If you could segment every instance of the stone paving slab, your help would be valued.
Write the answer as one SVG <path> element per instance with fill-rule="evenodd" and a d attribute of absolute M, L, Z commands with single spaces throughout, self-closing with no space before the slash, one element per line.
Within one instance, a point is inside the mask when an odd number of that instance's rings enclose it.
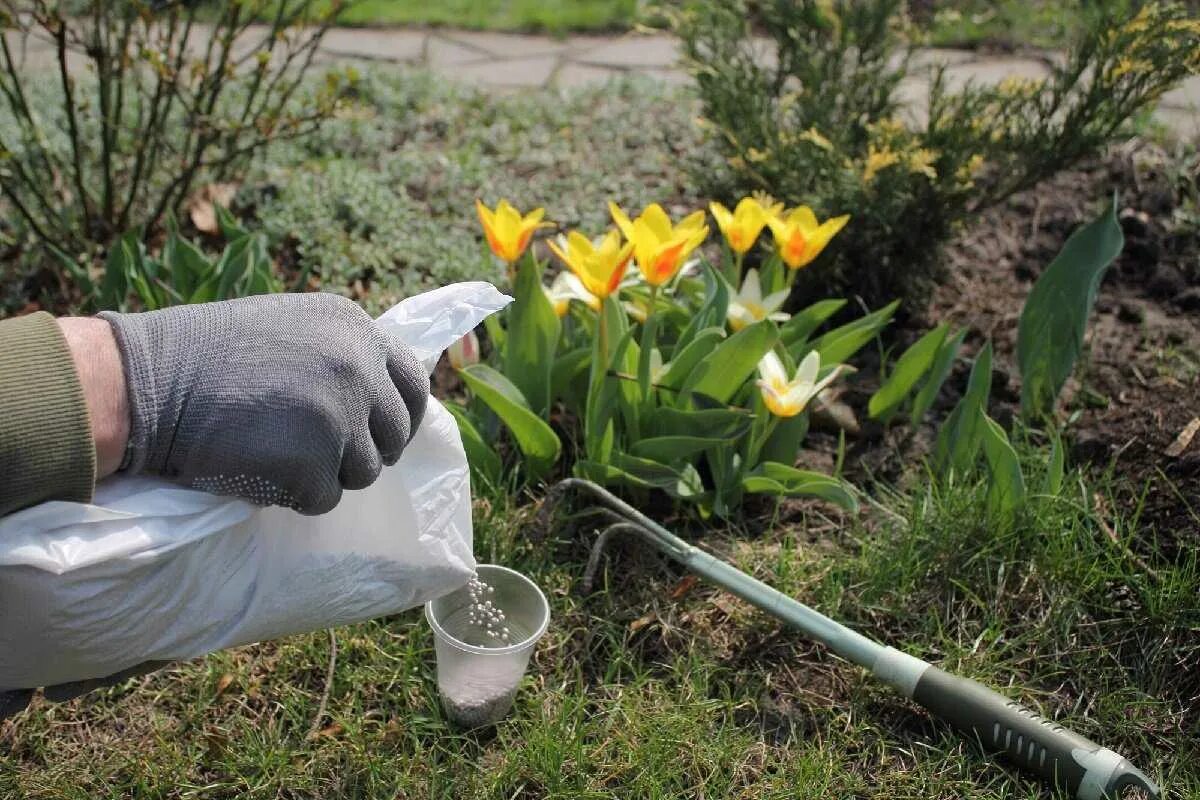
<path fill-rule="evenodd" d="M 1200 75 L 1189 77 L 1178 87 L 1163 95 L 1161 99 L 1161 105 L 1167 108 L 1173 108 L 1200 111 Z"/>
<path fill-rule="evenodd" d="M 550 54 L 525 58 L 510 59 L 498 62 L 491 61 L 468 64 L 461 64 L 450 68 L 449 74 L 458 79 L 490 86 L 518 88 L 548 85 L 552 76 L 559 64 L 558 58 Z"/>
<path fill-rule="evenodd" d="M 648 36 L 631 36 L 605 40 L 599 37 L 595 46 L 575 52 L 572 59 L 578 63 L 610 67 L 627 71 L 631 70 L 651 68 L 670 68 L 678 63 L 680 56 L 679 44 L 674 37 L 663 35 L 652 35 Z"/>
<path fill-rule="evenodd" d="M 327 31 L 322 39 L 322 51 L 325 56 L 359 58 L 406 63 L 414 63 L 423 60 L 428 35 L 423 31 L 350 29 L 341 28 Z"/>
<path fill-rule="evenodd" d="M 423 65 L 429 67 L 435 71 L 448 71 L 452 75 L 459 66 L 469 64 L 492 64 L 497 63 L 497 59 L 475 48 L 439 37 L 432 36 L 426 41 Z M 540 84 L 531 84 L 532 87 Z"/>
<path fill-rule="evenodd" d="M 559 55 L 568 52 L 568 45 L 566 41 L 531 35 L 467 31 L 453 31 L 436 34 L 438 38 L 475 49 L 482 53 L 498 59 L 515 59 L 549 55 Z"/>

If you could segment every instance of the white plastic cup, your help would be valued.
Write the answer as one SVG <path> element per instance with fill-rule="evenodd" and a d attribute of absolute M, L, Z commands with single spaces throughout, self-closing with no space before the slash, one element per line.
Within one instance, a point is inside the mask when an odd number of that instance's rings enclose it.
<path fill-rule="evenodd" d="M 547 629 L 550 617 L 548 601 L 543 593 L 530 579 L 515 571 L 498 565 L 478 565 L 476 574 L 482 582 L 494 588 L 494 594 L 487 596 L 505 615 L 511 641 L 507 645 L 495 646 L 479 627 L 467 621 L 471 597 L 467 586 L 427 603 L 424 612 L 435 634 L 438 686 L 444 711 L 454 724 L 467 729 L 493 725 L 502 719 L 509 711 L 535 645 Z"/>

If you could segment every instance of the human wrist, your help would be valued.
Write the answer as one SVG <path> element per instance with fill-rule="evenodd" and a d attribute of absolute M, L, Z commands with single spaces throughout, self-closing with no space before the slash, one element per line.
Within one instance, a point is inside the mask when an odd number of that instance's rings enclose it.
<path fill-rule="evenodd" d="M 130 408 L 126 380 L 121 356 L 112 328 L 107 321 L 97 318 L 71 317 L 57 320 L 69 348 L 83 392 L 91 423 L 93 439 L 96 451 L 97 479 L 116 472 L 122 464 L 130 432 Z"/>

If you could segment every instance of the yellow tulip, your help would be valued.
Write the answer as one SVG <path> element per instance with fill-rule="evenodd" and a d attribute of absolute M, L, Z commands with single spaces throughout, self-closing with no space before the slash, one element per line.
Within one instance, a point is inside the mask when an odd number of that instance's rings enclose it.
<path fill-rule="evenodd" d="M 505 200 L 501 200 L 494 211 L 487 207 L 477 198 L 476 208 L 489 245 L 494 254 L 509 264 L 516 262 L 526 250 L 534 232 L 541 224 L 545 213 L 543 208 L 538 208 L 523 216 L 510 204 Z"/>
<path fill-rule="evenodd" d="M 618 290 L 634 248 L 632 242 L 621 246 L 620 235 L 615 231 L 610 231 L 596 244 L 580 233 L 573 231 L 568 236 L 565 250 L 552 242 L 548 243 L 552 251 L 578 278 L 585 289 L 601 301 Z"/>
<path fill-rule="evenodd" d="M 732 213 L 719 202 L 710 203 L 710 210 L 729 246 L 735 253 L 743 254 L 752 248 L 767 221 L 767 212 L 757 200 L 751 197 L 741 199 Z"/>
<path fill-rule="evenodd" d="M 677 273 L 687 258 L 707 237 L 709 230 L 704 223 L 704 212 L 698 211 L 686 217 L 677 225 L 673 225 L 665 211 L 657 204 L 648 205 L 634 222 L 614 203 L 610 201 L 609 208 L 614 220 L 626 238 L 634 247 L 634 254 L 638 267 L 647 283 L 654 287 L 662 286 Z"/>
<path fill-rule="evenodd" d="M 583 302 L 595 311 L 600 311 L 601 303 L 599 298 L 588 290 L 576 275 L 568 271 L 563 271 L 556 276 L 550 287 L 543 287 L 545 294 L 552 305 L 557 316 L 561 318 L 568 312 L 570 300 L 576 300 Z"/>
<path fill-rule="evenodd" d="M 785 418 L 793 417 L 803 412 L 811 400 L 818 395 L 842 372 L 841 364 L 818 382 L 817 377 L 820 370 L 820 355 L 813 350 L 803 359 L 794 377 L 789 380 L 782 361 L 774 351 L 767 353 L 758 364 L 760 378 L 758 382 L 764 403 L 769 411 L 775 416 Z"/>
<path fill-rule="evenodd" d="M 786 216 L 772 216 L 768 221 L 774 235 L 778 253 L 786 265 L 793 270 L 798 270 L 808 265 L 822 252 L 829 242 L 845 225 L 849 219 L 849 215 L 844 215 L 819 223 L 813 211 L 808 206 L 800 206 L 788 212 Z"/>
<path fill-rule="evenodd" d="M 758 271 L 754 268 L 747 271 L 740 290 L 730 299 L 727 311 L 727 318 L 731 327 L 735 332 L 753 323 L 768 319 L 783 321 L 788 319 L 788 315 L 778 311 L 789 295 L 791 289 L 784 289 L 763 297 Z"/>

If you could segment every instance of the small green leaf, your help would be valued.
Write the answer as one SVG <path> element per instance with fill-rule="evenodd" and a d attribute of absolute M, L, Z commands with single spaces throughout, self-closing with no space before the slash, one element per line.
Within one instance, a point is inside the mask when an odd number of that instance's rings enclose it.
<path fill-rule="evenodd" d="M 759 455 L 760 460 L 789 464 L 794 463 L 809 428 L 810 416 L 807 411 L 789 418 L 781 419 L 764 444 Z"/>
<path fill-rule="evenodd" d="M 978 413 L 982 444 L 990 475 L 990 481 L 986 501 L 990 512 L 1005 517 L 1010 517 L 1024 506 L 1026 492 L 1018 456 L 1003 428 L 981 409 Z"/>
<path fill-rule="evenodd" d="M 501 323 L 501 314 L 494 314 L 484 319 L 483 325 L 486 331 L 496 353 L 502 356 L 505 350 L 506 345 L 507 333 Z"/>
<path fill-rule="evenodd" d="M 847 301 L 843 299 L 828 299 L 812 304 L 791 317 L 780 329 L 780 339 L 789 348 L 806 342 L 817 328 L 844 307 Z"/>
<path fill-rule="evenodd" d="M 637 370 L 638 387 L 643 398 L 649 397 L 651 373 L 651 360 L 652 352 L 656 344 L 656 339 L 658 316 L 650 313 L 643 327 Z"/>
<path fill-rule="evenodd" d="M 252 269 L 255 258 L 253 237 L 243 236 L 232 241 L 224 250 L 217 264 L 216 271 L 219 277 L 216 293 L 218 299 L 227 299 L 235 296 L 235 287 Z"/>
<path fill-rule="evenodd" d="M 473 476 L 484 485 L 494 486 L 498 481 L 502 472 L 502 463 L 498 454 L 487 442 L 465 409 L 453 403 L 447 403 L 446 407 L 455 418 Z"/>
<path fill-rule="evenodd" d="M 539 477 L 545 475 L 557 460 L 561 451 L 561 442 L 550 426 L 530 409 L 527 401 L 516 387 L 499 372 L 484 364 L 473 364 L 458 371 L 468 388 L 494 412 L 511 432 L 518 447 L 527 460 L 529 471 L 532 476 Z"/>
<path fill-rule="evenodd" d="M 1051 435 L 1051 452 L 1046 475 L 1044 494 L 1052 497 L 1058 494 L 1062 486 L 1065 470 L 1065 449 L 1060 435 L 1052 430 Z"/>
<path fill-rule="evenodd" d="M 113 243 L 107 256 L 104 275 L 100 287 L 100 305 L 105 309 L 124 309 L 125 301 L 131 287 L 131 277 L 137 271 L 136 262 L 140 252 L 140 240 L 136 232 L 129 232 Z"/>
<path fill-rule="evenodd" d="M 592 357 L 592 348 L 584 346 L 559 355 L 555 358 L 551 374 L 551 397 L 552 401 L 560 399 L 571 399 L 573 405 L 583 405 L 575 395 L 573 387 L 581 380 Z"/>
<path fill-rule="evenodd" d="M 677 352 L 657 381 L 658 386 L 675 390 L 680 388 L 699 362 L 709 355 L 725 337 L 724 328 L 710 327 L 696 333 L 693 339 L 682 349 L 677 348 Z"/>
<path fill-rule="evenodd" d="M 645 427 L 657 435 L 668 436 L 683 436 L 694 435 L 699 432 L 707 436 L 729 440 L 739 437 L 747 431 L 754 416 L 744 411 L 725 408 L 696 410 L 680 410 L 663 407 L 657 409 L 648 416 Z"/>
<path fill-rule="evenodd" d="M 703 485 L 698 473 L 691 465 L 684 465 L 678 469 L 653 460 L 614 451 L 612 455 L 612 466 L 676 498 L 685 499 L 695 497 L 703 492 Z"/>
<path fill-rule="evenodd" d="M 778 330 L 772 322 L 766 320 L 748 326 L 722 342 L 704 359 L 695 367 L 684 384 L 683 391 L 704 395 L 720 403 L 727 403 L 730 399 L 754 373 L 760 360 L 774 345 L 778 338 Z"/>
<path fill-rule="evenodd" d="M 504 372 L 528 400 L 533 411 L 541 416 L 548 412 L 551 399 L 551 377 L 555 354 L 561 330 L 560 322 L 543 290 L 540 273 L 532 257 L 528 255 L 520 261 L 514 291 L 514 301 L 505 312 L 508 334 L 504 355 Z"/>
<path fill-rule="evenodd" d="M 948 324 L 943 323 L 921 337 L 900 356 L 891 375 L 869 400 L 868 411 L 871 417 L 885 421 L 893 415 L 921 378 L 930 368 L 936 357 L 949 329 Z"/>
<path fill-rule="evenodd" d="M 699 332 L 707 328 L 724 328 L 729 302 L 729 287 L 725 281 L 707 261 L 702 261 L 707 289 L 705 299 L 698 310 L 681 333 L 677 341 L 677 349 L 687 347 L 697 336 Z"/>
<path fill-rule="evenodd" d="M 1051 416 L 1060 391 L 1072 372 L 1082 346 L 1087 323 L 1103 274 L 1124 247 L 1124 237 L 1116 216 L 1116 194 L 1098 219 L 1074 232 L 1058 255 L 1038 278 L 1025 303 L 1018 326 L 1017 356 L 1022 379 L 1022 412 L 1026 419 Z"/>
<path fill-rule="evenodd" d="M 899 305 L 899 301 L 895 301 L 885 307 L 826 333 L 809 345 L 788 348 L 798 363 L 809 350 L 816 350 L 820 355 L 822 364 L 843 363 L 874 338 L 890 321 Z"/>
<path fill-rule="evenodd" d="M 220 232 L 227 242 L 232 242 L 248 235 L 248 231 L 240 225 L 227 208 L 220 204 L 214 204 L 214 208 Z"/>
<path fill-rule="evenodd" d="M 163 254 L 165 269 L 169 276 L 171 285 L 179 295 L 185 298 L 191 297 L 197 290 L 215 271 L 215 264 L 211 261 L 193 244 L 173 231 L 168 237 Z"/>
<path fill-rule="evenodd" d="M 972 368 L 966 392 L 940 429 L 935 449 L 936 470 L 944 474 L 951 468 L 960 472 L 969 471 L 975 462 L 981 442 L 981 420 L 986 408 L 991 385 L 992 346 L 990 339 L 980 351 Z"/>
<path fill-rule="evenodd" d="M 943 342 L 926 379 L 914 400 L 910 418 L 911 425 L 915 426 L 919 424 L 935 400 L 938 393 L 949 375 L 967 332 L 965 328 Z"/>
<path fill-rule="evenodd" d="M 811 496 L 826 500 L 852 513 L 858 510 L 858 501 L 849 485 L 834 477 L 817 472 L 797 469 L 793 467 L 773 462 L 763 462 L 743 479 L 743 487 L 747 492 L 777 496 Z"/>
<path fill-rule="evenodd" d="M 672 436 L 658 436 L 642 439 L 634 443 L 630 448 L 631 455 L 646 458 L 665 463 L 670 463 L 690 458 L 711 447 L 720 446 L 728 443 L 728 439 L 696 436 L 674 435 Z"/>

